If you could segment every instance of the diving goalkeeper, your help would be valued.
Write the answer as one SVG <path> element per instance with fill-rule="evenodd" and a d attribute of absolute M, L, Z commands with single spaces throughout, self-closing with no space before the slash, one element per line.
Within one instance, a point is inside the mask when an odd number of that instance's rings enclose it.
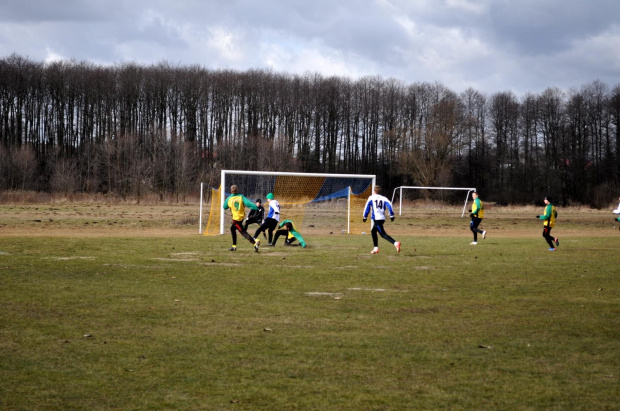
<path fill-rule="evenodd" d="M 273 240 L 272 245 L 275 246 L 279 236 L 283 235 L 286 236 L 285 243 L 286 246 L 292 246 L 294 241 L 299 241 L 299 245 L 304 248 L 307 246 L 303 238 L 291 220 L 286 219 L 279 224 L 279 228 L 284 228 L 276 231 Z"/>

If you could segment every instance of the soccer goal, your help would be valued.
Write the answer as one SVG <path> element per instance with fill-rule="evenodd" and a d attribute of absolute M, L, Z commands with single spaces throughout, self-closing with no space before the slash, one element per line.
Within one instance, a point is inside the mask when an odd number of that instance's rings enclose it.
<path fill-rule="evenodd" d="M 231 215 L 223 210 L 224 201 L 230 193 L 230 185 L 237 185 L 240 193 L 253 202 L 257 199 L 261 199 L 266 210 L 268 206 L 266 199 L 267 193 L 273 193 L 281 208 L 281 219 L 292 219 L 298 227 L 321 233 L 360 233 L 365 229 L 361 219 L 364 206 L 376 183 L 376 175 L 309 173 L 222 170 L 220 188 L 211 188 L 210 193 L 205 192 L 207 188 L 202 182 L 200 209 L 199 232 L 208 235 L 223 234 L 230 223 Z M 209 193 L 210 198 L 208 211 L 202 207 Z M 357 212 L 360 218 L 355 218 Z"/>
<path fill-rule="evenodd" d="M 466 191 L 466 196 L 462 213 L 462 218 L 465 214 L 465 211 L 468 203 L 470 194 L 476 190 L 476 188 L 449 187 L 435 187 L 413 186 L 401 186 L 395 188 L 393 194 L 392 199 L 392 203 L 394 206 L 394 200 L 398 192 L 399 194 L 399 215 L 402 215 L 403 190 L 441 190 L 462 191 Z"/>

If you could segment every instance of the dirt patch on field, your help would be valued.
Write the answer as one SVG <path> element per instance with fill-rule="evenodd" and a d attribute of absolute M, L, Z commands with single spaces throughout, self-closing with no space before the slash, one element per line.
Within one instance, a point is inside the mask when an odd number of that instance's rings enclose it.
<path fill-rule="evenodd" d="M 0 236 L 9 237 L 14 236 L 59 237 L 74 237 L 76 236 L 89 238 L 96 237 L 160 237 L 164 238 L 183 237 L 193 235 L 200 235 L 197 233 L 192 233 L 188 230 L 158 229 L 125 229 L 105 230 L 78 228 L 69 228 L 47 227 L 43 230 L 26 229 L 15 227 L 0 227 Z"/>
<path fill-rule="evenodd" d="M 199 229 L 197 207 L 192 205 L 132 205 L 84 204 L 70 203 L 66 204 L 0 204 L 0 236 L 73 236 L 96 237 L 110 236 L 135 237 L 173 237 L 199 234 Z"/>

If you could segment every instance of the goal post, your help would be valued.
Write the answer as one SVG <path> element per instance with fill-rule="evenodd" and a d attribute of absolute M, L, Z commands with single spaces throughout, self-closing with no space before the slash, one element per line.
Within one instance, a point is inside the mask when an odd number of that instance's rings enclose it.
<path fill-rule="evenodd" d="M 203 208 L 206 195 L 204 185 L 201 183 L 201 202 L 199 224 L 199 231 L 205 234 L 224 234 L 226 227 L 226 219 L 230 219 L 230 213 L 222 212 L 225 200 L 229 194 L 230 186 L 234 184 L 239 187 L 239 192 L 252 201 L 256 198 L 264 199 L 267 193 L 273 193 L 283 209 L 282 216 L 294 220 L 297 226 L 302 226 L 306 208 L 313 209 L 311 223 L 304 226 L 319 230 L 328 225 L 321 219 L 326 218 L 330 219 L 331 233 L 336 225 L 341 232 L 352 233 L 351 223 L 353 214 L 359 210 L 360 216 L 367 198 L 372 192 L 376 183 L 376 175 L 320 173 L 276 172 L 237 170 L 222 170 L 219 189 L 211 188 L 211 205 L 207 225 L 203 232 L 203 224 L 206 213 Z M 338 214 L 343 213 L 336 223 L 330 214 Z M 267 211 L 267 202 L 263 200 L 263 205 Z"/>
<path fill-rule="evenodd" d="M 398 191 L 399 194 L 399 215 L 402 215 L 402 207 L 403 193 L 403 189 L 434 190 L 444 190 L 463 191 L 467 192 L 461 217 L 465 216 L 465 211 L 468 203 L 470 194 L 476 190 L 476 188 L 450 187 L 436 187 L 414 186 L 401 186 L 395 188 L 393 193 L 392 200 L 392 204 L 394 204 L 394 200 Z"/>
<path fill-rule="evenodd" d="M 200 195 L 199 218 L 199 228 L 198 233 L 203 235 L 203 227 L 207 227 L 212 224 L 216 217 L 218 222 L 219 222 L 219 214 L 216 216 L 214 211 L 219 203 L 219 193 L 222 187 L 214 188 L 210 188 L 206 183 L 200 182 Z M 210 190 L 208 198 L 210 198 L 210 205 L 208 213 L 208 218 L 205 224 L 205 217 L 204 204 L 207 197 L 206 190 Z"/>

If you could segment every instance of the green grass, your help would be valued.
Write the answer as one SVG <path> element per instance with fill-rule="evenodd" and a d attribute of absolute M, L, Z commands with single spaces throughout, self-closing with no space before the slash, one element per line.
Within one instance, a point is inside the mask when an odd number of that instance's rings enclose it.
<path fill-rule="evenodd" d="M 620 235 L 601 238 L 590 236 L 565 238 L 557 252 L 549 252 L 537 228 L 529 238 L 488 238 L 472 248 L 468 234 L 450 237 L 398 236 L 404 247 L 400 255 L 382 239 L 380 255 L 370 256 L 371 236 L 333 235 L 307 238 L 310 248 L 264 248 L 257 255 L 243 238 L 236 253 L 229 253 L 230 236 L 205 237 L 192 234 L 175 238 L 59 237 L 0 237 L 0 408 L 5 409 L 569 409 L 619 409 L 620 383 Z"/>

